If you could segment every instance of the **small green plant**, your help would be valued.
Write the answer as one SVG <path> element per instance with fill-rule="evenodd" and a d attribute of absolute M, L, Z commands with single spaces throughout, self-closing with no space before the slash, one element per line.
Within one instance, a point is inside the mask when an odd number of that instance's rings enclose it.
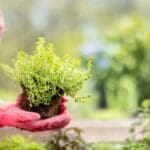
<path fill-rule="evenodd" d="M 130 130 L 131 134 L 131 136 L 126 142 L 123 148 L 123 150 L 149 150 L 150 144 L 150 100 L 148 99 L 146 100 L 144 100 L 140 109 L 139 108 L 139 113 L 138 118 L 133 124 Z"/>
<path fill-rule="evenodd" d="M 121 149 L 124 150 L 148 150 L 145 146 L 145 145 L 141 143 L 129 142 Z"/>
<path fill-rule="evenodd" d="M 76 127 L 72 128 L 62 129 L 58 131 L 57 131 L 50 135 L 49 139 L 47 143 L 47 146 L 46 146 L 48 150 L 88 150 L 88 144 L 82 139 L 81 134 L 81 129 L 80 129 Z"/>
<path fill-rule="evenodd" d="M 132 125 L 131 129 L 130 129 L 133 141 L 134 140 L 143 140 L 145 138 L 150 136 L 150 99 L 147 99 L 143 101 L 141 108 L 139 108 L 139 111 L 138 118 Z"/>
<path fill-rule="evenodd" d="M 27 137 L 27 139 L 24 137 L 20 135 L 16 135 L 9 137 L 5 137 L 4 139 L 0 141 L 0 150 L 46 150 L 45 146 L 42 144 L 37 143 L 35 142 L 31 142 L 29 137 L 28 139 Z"/>
<path fill-rule="evenodd" d="M 143 138 L 143 139 L 139 141 L 131 140 L 127 140 L 123 145 L 122 150 L 149 150 L 150 148 L 150 137 L 145 137 L 147 138 Z"/>
<path fill-rule="evenodd" d="M 53 50 L 53 46 L 51 43 L 45 44 L 45 42 L 44 38 L 39 38 L 37 43 L 35 44 L 37 45 L 33 55 L 29 55 L 23 51 L 19 51 L 17 58 L 13 61 L 14 67 L 10 67 L 7 65 L 2 64 L 2 67 L 10 77 L 22 86 L 26 103 L 25 102 L 24 108 L 28 110 L 31 110 L 27 108 L 30 107 L 33 112 L 32 108 L 36 107 L 36 111 L 40 105 L 45 105 L 45 106 L 49 105 L 52 100 L 56 101 L 56 99 L 58 99 L 65 94 L 70 96 L 74 98 L 75 100 L 79 99 L 78 92 L 82 87 L 85 81 L 89 79 L 91 74 L 90 75 L 91 62 L 89 59 L 88 66 L 88 70 L 82 70 L 80 67 L 81 63 L 80 60 L 67 55 L 62 58 L 60 58 L 54 54 Z M 86 98 L 88 96 L 86 96 L 82 98 Z M 41 110 L 44 111 L 44 109 Z"/>

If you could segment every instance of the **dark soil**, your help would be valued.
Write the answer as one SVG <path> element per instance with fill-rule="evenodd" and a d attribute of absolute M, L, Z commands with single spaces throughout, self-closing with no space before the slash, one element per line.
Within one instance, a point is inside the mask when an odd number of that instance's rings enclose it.
<path fill-rule="evenodd" d="M 23 100 L 22 107 L 23 109 L 28 111 L 35 112 L 39 113 L 43 119 L 45 118 L 49 118 L 54 116 L 58 114 L 59 108 L 60 108 L 61 98 L 64 94 L 63 90 L 59 90 L 59 92 L 56 96 L 55 94 L 51 99 L 50 97 L 50 101 L 49 105 L 40 104 L 39 106 L 34 106 L 34 105 L 33 103 L 31 108 L 30 103 L 27 97 L 26 91 L 24 86 L 22 86 L 23 90 Z"/>

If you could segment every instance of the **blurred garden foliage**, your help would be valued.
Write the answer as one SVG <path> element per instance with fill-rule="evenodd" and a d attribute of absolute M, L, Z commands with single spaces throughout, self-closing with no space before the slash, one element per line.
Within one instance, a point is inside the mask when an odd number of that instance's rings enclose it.
<path fill-rule="evenodd" d="M 125 110 L 131 111 L 135 109 L 143 100 L 150 97 L 150 91 L 149 93 L 150 85 L 150 43 L 150 31 L 144 21 L 140 18 L 130 18 L 126 17 L 121 19 L 113 25 L 114 29 L 105 35 L 103 42 L 101 39 L 101 45 L 97 45 L 97 49 L 93 55 L 94 66 L 93 69 L 93 78 L 95 81 L 95 85 L 97 90 L 100 94 L 100 101 L 99 105 L 103 108 L 108 107 L 117 107 Z"/>
<path fill-rule="evenodd" d="M 99 0 L 87 0 L 83 1 L 77 0 L 76 1 L 70 0 L 55 1 L 49 0 L 42 1 L 38 0 L 32 0 L 28 1 L 22 0 L 16 0 L 12 1 L 0 1 L 0 7 L 4 14 L 6 27 L 4 36 L 0 48 L 0 62 L 2 63 L 11 64 L 11 59 L 15 58 L 17 51 L 22 50 L 22 49 L 31 54 L 34 47 L 33 42 L 34 44 L 38 36 L 42 36 L 54 43 L 55 51 L 57 55 L 62 56 L 68 53 L 71 55 L 83 58 L 85 61 L 89 56 L 93 58 L 94 65 L 93 70 L 93 79 L 88 83 L 83 91 L 87 91 L 92 94 L 92 99 L 90 103 L 76 105 L 72 104 L 70 110 L 74 112 L 73 114 L 79 115 L 76 111 L 76 106 L 81 112 L 82 116 L 87 117 L 93 113 L 92 109 L 99 106 L 101 107 L 113 109 L 113 113 L 120 115 L 122 113 L 114 112 L 115 109 L 131 113 L 143 99 L 150 98 L 149 88 L 150 90 L 150 52 L 150 40 L 149 19 L 149 7 L 150 1 L 144 0 L 143 1 L 137 0 Z M 6 77 L 2 71 L 0 73 L 0 97 L 7 99 L 6 91 L 17 93 L 19 92 L 19 88 L 10 80 Z"/>
<path fill-rule="evenodd" d="M 44 145 L 45 144 L 41 144 L 36 142 L 31 141 L 31 137 L 24 137 L 18 134 L 19 135 L 9 136 L 8 136 L 4 138 L 0 141 L 0 150 L 46 150 L 46 149 Z"/>

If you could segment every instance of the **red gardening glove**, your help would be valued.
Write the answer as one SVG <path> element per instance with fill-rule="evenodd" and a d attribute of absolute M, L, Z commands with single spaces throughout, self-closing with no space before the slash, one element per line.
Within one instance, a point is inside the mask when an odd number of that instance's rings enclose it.
<path fill-rule="evenodd" d="M 20 108 L 23 99 L 21 94 L 17 99 L 17 103 L 15 104 L 13 104 L 5 108 L 1 109 L 0 110 L 0 127 L 9 126 L 15 127 L 18 128 L 25 130 L 32 131 L 32 132 L 39 131 L 54 130 L 56 129 L 65 127 L 70 122 L 71 118 L 71 116 L 66 112 L 66 108 L 64 104 L 68 100 L 64 97 L 62 97 L 60 106 L 59 113 L 58 115 L 47 119 L 40 119 L 41 117 L 38 113 L 26 111 L 21 109 L 21 106 Z"/>
<path fill-rule="evenodd" d="M 4 20 L 2 12 L 0 10 L 0 42 L 3 36 L 4 30 L 4 25 L 5 27 L 4 22 Z"/>

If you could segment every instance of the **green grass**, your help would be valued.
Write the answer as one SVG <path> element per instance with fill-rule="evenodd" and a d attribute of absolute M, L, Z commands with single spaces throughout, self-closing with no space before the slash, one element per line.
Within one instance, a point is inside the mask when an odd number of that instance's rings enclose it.
<path fill-rule="evenodd" d="M 110 142 L 101 142 L 97 143 L 93 143 L 92 146 L 92 150 L 122 150 L 122 148 L 123 144 Z"/>

